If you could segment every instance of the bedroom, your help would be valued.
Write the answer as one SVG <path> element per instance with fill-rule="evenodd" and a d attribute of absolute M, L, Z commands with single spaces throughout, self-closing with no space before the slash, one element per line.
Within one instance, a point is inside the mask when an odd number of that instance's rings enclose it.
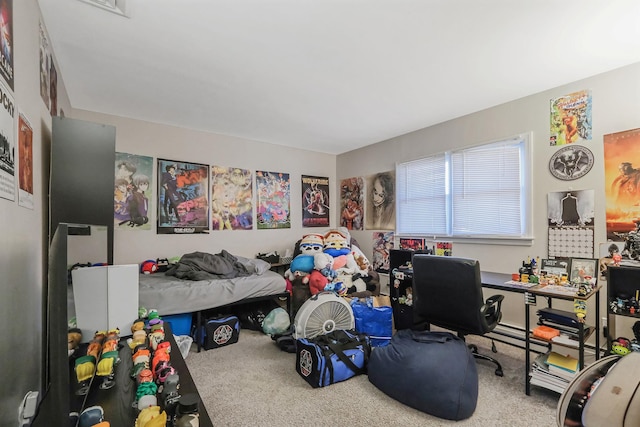
<path fill-rule="evenodd" d="M 526 130 L 533 131 L 537 141 L 534 162 L 542 166 L 534 172 L 535 181 L 533 198 L 537 204 L 546 205 L 546 192 L 566 190 L 566 184 L 551 177 L 546 164 L 555 149 L 547 144 L 549 99 L 584 89 L 592 89 L 594 97 L 594 136 L 589 146 L 595 154 L 596 163 L 590 174 L 575 183 L 576 189 L 595 189 L 597 200 L 604 200 L 604 186 L 601 143 L 603 135 L 639 127 L 637 113 L 640 109 L 640 65 L 636 63 L 533 95 L 351 152 L 336 155 L 290 148 L 243 139 L 74 109 L 70 105 L 61 78 L 58 89 L 58 105 L 68 117 L 113 125 L 117 128 L 117 151 L 164 158 L 241 167 L 252 170 L 269 170 L 287 172 L 292 176 L 292 195 L 301 194 L 300 175 L 328 176 L 332 187 L 330 205 L 338 206 L 336 185 L 340 179 L 394 169 L 395 162 L 421 157 L 450 148 L 442 144 L 461 146 L 483 142 Z M 29 118 L 34 131 L 34 210 L 25 209 L 14 202 L 1 200 L 3 246 L 0 250 L 5 289 L 11 297 L 3 300 L 1 313 L 4 325 L 20 325 L 3 331 L 3 360 L 9 360 L 5 371 L 17 373 L 3 381 L 2 395 L 11 397 L 3 400 L 0 412 L 12 415 L 26 391 L 38 389 L 40 379 L 20 374 L 26 370 L 38 370 L 38 364 L 26 367 L 14 357 L 16 348 L 31 354 L 39 354 L 42 344 L 40 315 L 45 277 L 48 153 L 51 136 L 50 115 L 40 96 L 37 83 L 39 10 L 35 0 L 14 1 L 16 26 L 16 70 L 23 70 L 17 74 L 15 90 L 16 104 Z M 301 225 L 301 208 L 292 204 L 292 229 L 211 232 L 207 234 L 183 236 L 171 235 L 159 236 L 152 232 L 117 231 L 115 236 L 114 263 L 138 262 L 149 258 L 173 256 L 195 250 L 214 252 L 224 249 L 250 258 L 259 252 L 289 249 L 306 230 Z M 509 272 L 529 255 L 542 254 L 546 251 L 546 209 L 535 214 L 534 229 L 541 232 L 533 246 L 521 248 L 454 244 L 454 254 L 462 256 L 478 256 L 486 269 Z M 521 306 L 519 300 L 505 301 L 507 321 L 521 324 L 520 314 Z M 605 241 L 604 206 L 598 205 L 596 212 L 596 241 Z M 372 250 L 371 231 L 354 232 L 367 254 Z M 209 155 L 203 156 L 201 145 L 207 143 Z M 337 217 L 332 214 L 333 225 L 337 225 Z"/>

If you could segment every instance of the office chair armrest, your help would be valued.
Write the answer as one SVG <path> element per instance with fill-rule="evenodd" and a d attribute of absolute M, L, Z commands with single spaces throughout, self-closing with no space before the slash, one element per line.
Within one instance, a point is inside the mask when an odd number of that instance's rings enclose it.
<path fill-rule="evenodd" d="M 481 312 L 484 316 L 491 315 L 501 312 L 501 304 L 504 299 L 504 295 L 499 294 L 489 297 L 485 302 L 482 308 Z"/>

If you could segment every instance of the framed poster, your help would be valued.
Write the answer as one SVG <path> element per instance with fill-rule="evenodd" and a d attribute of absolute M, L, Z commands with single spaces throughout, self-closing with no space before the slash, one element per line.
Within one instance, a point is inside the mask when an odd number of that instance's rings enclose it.
<path fill-rule="evenodd" d="M 141 230 L 151 230 L 151 224 L 149 220 L 151 207 L 150 200 L 154 199 L 152 179 L 153 171 L 153 157 L 116 152 L 115 156 L 114 183 L 114 229 Z"/>
<path fill-rule="evenodd" d="M 202 164 L 183 162 L 172 160 L 158 159 L 157 171 L 158 177 L 157 234 L 183 234 L 208 233 L 209 227 L 209 166 Z"/>
<path fill-rule="evenodd" d="M 340 200 L 341 206 L 340 225 L 350 230 L 363 230 L 364 226 L 364 179 L 361 177 L 354 177 L 341 180 L 340 187 Z"/>
<path fill-rule="evenodd" d="M 330 211 L 329 202 L 329 177 L 319 177 L 302 175 L 302 223 L 303 227 L 329 227 L 329 215 Z"/>
<path fill-rule="evenodd" d="M 592 104 L 591 90 L 583 90 L 577 92 L 555 98 L 551 100 L 550 118 L 550 146 L 568 144 L 583 140 L 592 140 L 592 122 L 591 118 Z"/>
<path fill-rule="evenodd" d="M 257 205 L 257 229 L 272 229 L 291 228 L 290 213 L 290 181 L 289 174 L 285 173 L 262 171 L 256 171 Z"/>
<path fill-rule="evenodd" d="M 586 282 L 595 277 L 597 277 L 598 267 L 598 260 L 589 258 L 572 258 L 570 266 L 571 266 L 569 278 L 570 282 Z"/>
<path fill-rule="evenodd" d="M 18 121 L 18 171 L 18 179 L 19 183 L 18 188 L 18 205 L 31 209 L 34 209 L 33 184 L 33 133 L 32 128 L 28 120 L 24 114 L 20 111 Z"/>
<path fill-rule="evenodd" d="M 569 269 L 570 259 L 542 259 L 541 261 L 540 270 L 545 272 L 546 274 L 551 275 L 561 276 L 564 274 L 569 275 Z"/>
<path fill-rule="evenodd" d="M 373 230 L 395 230 L 395 177 L 394 172 L 390 171 L 375 174 L 367 177 L 367 194 L 366 217 L 366 229 Z"/>

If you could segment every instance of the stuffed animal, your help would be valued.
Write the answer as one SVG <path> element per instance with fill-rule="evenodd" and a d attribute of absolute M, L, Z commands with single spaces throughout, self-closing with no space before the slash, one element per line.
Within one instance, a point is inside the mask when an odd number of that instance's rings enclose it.
<path fill-rule="evenodd" d="M 158 269 L 157 262 L 154 260 L 145 260 L 141 265 L 141 270 L 140 268 L 141 273 L 146 274 L 150 274 L 155 273 Z"/>
<path fill-rule="evenodd" d="M 309 283 L 309 290 L 311 295 L 315 295 L 324 290 L 326 286 L 329 283 L 329 279 L 318 270 L 314 270 L 308 275 Z"/>
<path fill-rule="evenodd" d="M 360 269 L 348 244 L 348 239 L 345 234 L 338 230 L 330 230 L 324 237 L 324 243 L 325 241 L 323 252 L 330 255 L 334 258 L 334 263 L 333 267 L 338 274 L 353 274 L 360 271 Z"/>
<path fill-rule="evenodd" d="M 310 273 L 313 269 L 314 258 L 313 258 L 316 253 L 321 253 L 323 249 L 323 237 L 318 234 L 306 234 L 301 240 L 299 246 L 301 253 L 294 258 L 291 263 L 290 268 L 285 271 L 284 277 L 292 281 L 299 277 L 303 277 Z"/>

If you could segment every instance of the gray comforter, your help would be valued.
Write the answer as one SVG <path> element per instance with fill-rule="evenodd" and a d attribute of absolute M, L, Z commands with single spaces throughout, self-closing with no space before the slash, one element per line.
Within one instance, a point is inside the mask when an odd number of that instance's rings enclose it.
<path fill-rule="evenodd" d="M 214 254 L 199 252 L 188 253 L 182 256 L 178 262 L 170 266 L 164 275 L 174 276 L 180 279 L 193 280 L 227 279 L 252 275 L 243 264 L 239 262 L 237 258 L 225 250 L 223 250 L 218 254 Z"/>

